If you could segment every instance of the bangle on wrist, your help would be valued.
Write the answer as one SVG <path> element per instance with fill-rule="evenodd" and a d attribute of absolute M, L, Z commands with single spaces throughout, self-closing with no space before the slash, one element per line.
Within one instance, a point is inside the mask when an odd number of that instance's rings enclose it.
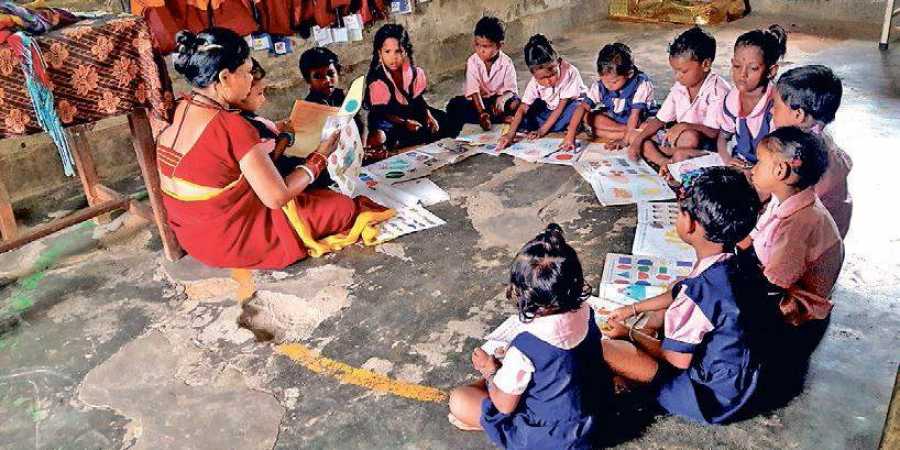
<path fill-rule="evenodd" d="M 305 172 L 309 178 L 311 184 L 317 178 L 310 168 L 304 165 L 300 165 L 296 166 L 295 170 L 297 169 L 301 170 Z"/>

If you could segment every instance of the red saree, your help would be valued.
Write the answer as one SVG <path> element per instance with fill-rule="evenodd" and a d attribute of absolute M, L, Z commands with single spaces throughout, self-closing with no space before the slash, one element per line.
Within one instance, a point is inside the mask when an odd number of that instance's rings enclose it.
<path fill-rule="evenodd" d="M 270 148 L 275 144 L 270 140 L 261 141 L 256 130 L 235 112 L 219 111 L 210 121 L 191 148 L 183 154 L 163 145 L 156 146 L 164 202 L 170 225 L 180 244 L 188 254 L 207 265 L 215 267 L 273 269 L 283 268 L 309 255 L 320 256 L 357 242 L 361 237 L 366 244 L 373 244 L 378 231 L 374 225 L 391 217 L 393 212 L 364 197 L 353 199 L 327 189 L 310 188 L 280 209 L 269 209 L 262 203 L 240 171 L 239 160 L 258 145 Z"/>

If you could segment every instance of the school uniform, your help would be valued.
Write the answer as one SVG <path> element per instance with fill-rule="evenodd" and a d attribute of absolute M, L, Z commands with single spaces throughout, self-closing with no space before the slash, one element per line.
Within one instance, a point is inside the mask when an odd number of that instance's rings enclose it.
<path fill-rule="evenodd" d="M 765 318 L 773 308 L 766 305 L 766 286 L 761 276 L 754 277 L 735 255 L 722 253 L 701 259 L 687 278 L 674 284 L 672 291 L 674 301 L 665 311 L 662 349 L 691 354 L 692 359 L 688 369 L 678 369 L 662 361 L 652 385 L 657 389 L 657 399 L 660 405 L 670 413 L 701 423 L 718 424 L 732 420 L 747 407 L 755 394 L 763 361 L 767 331 L 775 322 Z"/>
<path fill-rule="evenodd" d="M 611 374 L 602 357 L 601 336 L 590 307 L 584 303 L 578 310 L 567 313 L 535 318 L 532 322 L 526 324 L 523 331 L 514 338 L 504 357 L 502 365 L 493 378 L 496 388 L 504 392 L 521 396 L 518 406 L 510 415 L 500 413 L 488 398 L 483 401 L 480 423 L 489 438 L 495 445 L 509 449 L 589 449 L 594 447 L 605 424 L 602 417 L 612 400 Z"/>
<path fill-rule="evenodd" d="M 852 216 L 853 204 L 848 187 L 848 177 L 852 167 L 852 159 L 834 141 L 830 135 L 820 128 L 811 130 L 822 137 L 825 142 L 828 153 L 828 166 L 820 181 L 814 187 L 815 192 L 834 220 L 842 240 L 846 237 Z"/>
<path fill-rule="evenodd" d="M 753 248 L 763 267 L 763 271 L 769 282 L 787 291 L 781 307 L 787 321 L 798 324 L 814 319 L 823 319 L 829 315 L 832 305 L 830 295 L 841 269 L 844 255 L 843 243 L 833 218 L 815 194 L 814 188 L 810 187 L 782 201 L 773 196 L 750 235 L 753 240 Z"/>
<path fill-rule="evenodd" d="M 585 101 L 587 89 L 577 68 L 565 60 L 561 60 L 559 66 L 559 80 L 555 86 L 544 87 L 539 85 L 536 79 L 532 77 L 525 89 L 521 101 L 530 107 L 519 128 L 520 130 L 531 131 L 537 130 L 545 124 L 554 110 L 558 107 L 561 100 L 568 100 L 567 105 L 558 119 L 549 132 L 561 132 L 566 130 L 574 113 Z"/>
<path fill-rule="evenodd" d="M 423 95 L 427 87 L 427 78 L 424 70 L 407 63 L 402 68 L 402 85 L 398 86 L 383 65 L 379 65 L 368 80 L 368 101 L 369 105 L 368 124 L 371 133 L 379 129 L 384 132 L 387 139 L 385 145 L 386 149 L 395 149 L 414 145 L 430 143 L 445 137 L 447 123 L 446 112 L 429 107 Z M 394 124 L 387 119 L 388 114 L 419 122 L 423 126 L 414 134 L 401 124 Z M 427 128 L 426 111 L 430 111 L 437 122 L 441 131 L 433 133 Z"/>
<path fill-rule="evenodd" d="M 757 163 L 756 147 L 761 140 L 774 129 L 772 118 L 774 83 L 769 83 L 763 96 L 749 113 L 745 114 L 741 111 L 740 91 L 734 87 L 722 100 L 717 102 L 708 109 L 704 123 L 707 127 L 718 129 L 733 136 L 735 140 L 731 155 L 751 163 Z"/>
<path fill-rule="evenodd" d="M 714 73 L 710 72 L 704 80 L 695 98 L 691 100 L 688 88 L 682 84 L 676 81 L 656 114 L 656 118 L 670 127 L 677 123 L 687 123 L 703 125 L 708 111 L 710 107 L 721 100 L 731 89 L 729 83 L 722 77 Z M 705 139 L 701 146 L 702 149 L 715 150 L 715 142 Z M 665 131 L 661 130 L 656 139 L 657 143 L 666 146 Z"/>
<path fill-rule="evenodd" d="M 645 120 L 647 116 L 656 113 L 656 102 L 654 97 L 655 93 L 654 87 L 648 76 L 642 72 L 637 72 L 621 89 L 614 91 L 607 89 L 601 81 L 595 81 L 586 95 L 592 108 L 602 107 L 602 114 L 621 124 L 626 124 L 633 110 L 641 111 L 640 121 Z"/>
<path fill-rule="evenodd" d="M 486 111 L 490 114 L 493 123 L 503 123 L 505 116 L 511 116 L 515 112 L 509 110 L 510 104 L 518 99 L 518 88 L 515 68 L 510 57 L 500 50 L 489 71 L 483 60 L 476 54 L 471 55 L 467 60 L 466 69 L 466 77 L 463 88 L 463 95 L 455 97 L 448 102 L 446 110 L 451 120 L 460 130 L 465 123 L 480 123 L 480 118 L 477 110 L 472 103 L 469 97 L 475 94 L 480 94 Z"/>

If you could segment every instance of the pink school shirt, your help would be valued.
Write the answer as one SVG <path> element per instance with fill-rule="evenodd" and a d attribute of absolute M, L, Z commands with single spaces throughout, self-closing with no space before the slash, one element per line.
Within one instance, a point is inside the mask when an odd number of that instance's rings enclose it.
<path fill-rule="evenodd" d="M 466 77 L 464 85 L 464 96 L 468 97 L 479 92 L 482 97 L 490 97 L 511 92 L 518 95 L 518 88 L 515 68 L 510 57 L 504 53 L 500 51 L 489 72 L 486 65 L 476 53 L 468 57 L 466 68 Z"/>
<path fill-rule="evenodd" d="M 852 160 L 834 141 L 829 134 L 822 131 L 818 132 L 825 142 L 828 151 L 829 161 L 828 166 L 820 181 L 813 187 L 822 203 L 832 216 L 842 239 L 846 237 L 849 228 L 853 206 L 852 199 L 848 187 L 848 177 L 852 167 Z"/>
<path fill-rule="evenodd" d="M 568 350 L 577 346 L 586 338 L 590 319 L 590 307 L 585 301 L 579 309 L 571 312 L 534 318 L 531 322 L 524 324 L 522 331 L 527 331 L 542 341 L 561 349 Z M 531 360 L 515 347 L 509 347 L 503 359 L 503 363 L 494 376 L 493 381 L 496 387 L 505 393 L 517 395 L 524 393 L 532 378 L 535 368 Z"/>
<path fill-rule="evenodd" d="M 405 63 L 402 69 L 403 81 L 403 89 L 414 98 L 422 94 L 425 90 L 427 86 L 427 78 L 423 69 L 415 66 L 416 74 L 414 86 L 411 86 L 413 76 L 412 67 L 409 63 Z M 369 84 L 369 100 L 372 105 L 387 105 L 390 100 L 390 90 L 387 84 L 381 79 L 377 79 Z M 400 93 L 400 89 L 396 85 L 387 68 L 382 65 L 382 69 L 386 75 L 386 77 L 394 87 L 395 95 L 395 99 L 401 104 L 407 104 L 406 98 Z"/>
<path fill-rule="evenodd" d="M 824 298 L 829 298 L 842 266 L 844 253 L 843 244 L 834 221 L 814 192 L 812 186 L 781 202 L 774 195 L 751 234 L 755 251 L 764 268 L 764 274 L 771 283 L 786 289 L 796 287 L 813 293 Z"/>
<path fill-rule="evenodd" d="M 664 321 L 665 334 L 667 338 L 694 345 L 699 344 L 702 340 L 705 334 L 713 330 L 714 326 L 693 299 L 688 296 L 685 289 L 681 289 L 671 305 L 666 309 Z M 698 276 L 714 264 L 728 258 L 732 254 L 720 253 L 699 260 L 687 278 L 694 278 Z"/>
<path fill-rule="evenodd" d="M 522 96 L 522 102 L 529 106 L 539 99 L 543 100 L 547 105 L 548 109 L 553 110 L 557 108 L 561 99 L 571 99 L 579 97 L 586 93 L 587 89 L 577 68 L 565 60 L 561 60 L 559 67 L 559 80 L 556 86 L 544 87 L 540 86 L 534 77 L 531 78 Z"/>
<path fill-rule="evenodd" d="M 703 124 L 708 109 L 711 104 L 724 97 L 731 88 L 726 81 L 715 73 L 710 72 L 702 84 L 695 99 L 691 101 L 688 88 L 678 82 L 674 84 L 659 110 L 656 117 L 663 122 L 684 122 L 696 124 Z"/>
<path fill-rule="evenodd" d="M 707 127 L 724 131 L 731 134 L 735 134 L 737 129 L 736 119 L 725 113 L 725 107 L 736 118 L 746 118 L 748 127 L 753 138 L 757 137 L 763 125 L 767 111 L 771 104 L 771 97 L 774 91 L 774 83 L 769 83 L 764 94 L 749 113 L 744 116 L 741 110 L 740 91 L 736 88 L 731 89 L 724 97 L 712 103 L 707 110 L 703 123 Z M 769 129 L 775 130 L 770 120 Z"/>

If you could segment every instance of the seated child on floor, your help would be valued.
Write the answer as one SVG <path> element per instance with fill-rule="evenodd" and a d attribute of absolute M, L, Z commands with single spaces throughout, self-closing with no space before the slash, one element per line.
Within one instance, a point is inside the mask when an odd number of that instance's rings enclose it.
<path fill-rule="evenodd" d="M 443 133 L 447 121 L 445 112 L 429 106 L 424 96 L 427 86 L 426 74 L 423 69 L 414 65 L 413 48 L 409 35 L 403 26 L 396 24 L 385 24 L 375 33 L 372 59 L 366 79 L 367 85 L 365 103 L 369 110 L 368 121 L 369 134 L 367 140 L 366 163 L 377 161 L 396 154 L 396 150 L 407 146 L 430 143 L 445 137 Z"/>
<path fill-rule="evenodd" d="M 447 105 L 447 113 L 456 128 L 450 134 L 457 135 L 465 123 L 478 123 L 485 130 L 490 130 L 492 123 L 502 123 L 510 121 L 519 104 L 516 70 L 510 57 L 502 51 L 505 35 L 503 24 L 496 17 L 486 16 L 477 22 L 474 32 L 474 43 L 475 53 L 468 58 L 466 66 L 466 77 L 463 96 L 454 97 Z"/>
<path fill-rule="evenodd" d="M 297 166 L 304 163 L 305 159 L 282 154 L 293 144 L 293 138 L 289 121 L 283 121 L 277 124 L 268 119 L 258 115 L 256 113 L 266 101 L 265 93 L 266 83 L 264 79 L 266 73 L 257 60 L 251 58 L 252 68 L 251 66 L 252 83 L 248 97 L 238 104 L 241 116 L 246 119 L 258 132 L 261 139 L 277 139 L 276 145 L 271 154 L 274 163 L 280 174 L 284 177 L 294 171 Z M 317 179 L 318 184 L 330 182 L 326 174 Z"/>
<path fill-rule="evenodd" d="M 736 419 L 738 414 L 745 414 L 757 390 L 757 381 L 764 362 L 769 332 L 778 323 L 774 302 L 766 302 L 766 282 L 755 263 L 735 254 L 736 244 L 752 230 L 761 206 L 757 194 L 744 174 L 732 167 L 712 167 L 699 170 L 684 181 L 679 199 L 680 213 L 675 224 L 679 237 L 694 248 L 698 261 L 687 278 L 677 282 L 664 294 L 612 311 L 607 320 L 610 330 L 605 332 L 611 339 L 602 341 L 605 358 L 613 372 L 625 379 L 651 385 L 662 407 L 669 412 L 701 423 L 720 424 Z M 662 330 L 661 341 L 641 330 L 626 327 L 621 321 L 640 312 L 651 312 L 647 328 Z"/>
<path fill-rule="evenodd" d="M 630 48 L 621 42 L 604 46 L 598 54 L 597 61 L 598 78 L 588 91 L 588 98 L 592 112 L 587 115 L 587 122 L 596 137 L 622 142 L 627 145 L 635 138 L 638 129 L 651 113 L 655 113 L 656 107 L 654 88 L 648 76 L 639 70 L 634 63 Z"/>
<path fill-rule="evenodd" d="M 828 154 L 822 138 L 794 127 L 783 127 L 772 132 L 759 143 L 756 152 L 758 161 L 751 171 L 753 183 L 761 196 L 772 196 L 751 235 L 752 244 L 768 281 L 786 291 L 780 307 L 787 322 L 798 325 L 813 319 L 825 319 L 830 313 L 832 304 L 829 298 L 842 266 L 844 249 L 836 224 L 815 193 L 814 187 L 827 170 Z"/>
<path fill-rule="evenodd" d="M 677 149 L 714 149 L 718 131 L 703 125 L 708 109 L 714 101 L 723 98 L 731 88 L 724 79 L 711 71 L 711 66 L 715 58 L 716 48 L 715 38 L 699 27 L 695 26 L 679 35 L 669 46 L 669 63 L 675 75 L 676 81 L 656 115 L 645 123 L 628 148 L 629 157 L 636 160 L 641 156 L 660 167 L 663 171 Z"/>
<path fill-rule="evenodd" d="M 842 97 L 842 82 L 828 67 L 820 65 L 810 65 L 791 69 L 783 74 L 776 84 L 776 93 L 773 97 L 772 123 L 775 127 L 794 126 L 821 136 L 825 142 L 828 153 L 828 168 L 814 189 L 819 198 L 834 219 L 842 239 L 847 235 L 852 214 L 852 199 L 848 190 L 847 179 L 852 166 L 851 158 L 824 132 L 825 126 L 833 121 Z"/>
<path fill-rule="evenodd" d="M 575 148 L 575 138 L 585 112 L 583 105 L 585 101 L 586 88 L 577 68 L 559 56 L 553 48 L 550 41 L 543 34 L 536 34 L 530 38 L 524 49 L 525 61 L 533 75 L 525 90 L 508 132 L 499 139 L 498 148 L 502 149 L 514 142 L 516 132 L 520 129 L 530 132 L 529 139 L 540 138 L 551 132 L 566 132 L 560 148 L 571 150 Z"/>
<path fill-rule="evenodd" d="M 511 267 L 507 298 L 515 303 L 524 328 L 512 341 L 501 361 L 479 348 L 472 355 L 473 366 L 483 375 L 483 380 L 468 386 L 457 387 L 450 393 L 450 421 L 460 429 L 483 430 L 495 445 L 510 449 L 593 449 L 604 430 L 603 411 L 610 407 L 612 398 L 611 376 L 602 356 L 601 335 L 590 306 L 585 302 L 590 290 L 583 277 L 582 267 L 574 249 L 566 243 L 559 225 L 551 224 L 545 230 L 520 250 Z"/>
<path fill-rule="evenodd" d="M 745 166 L 756 162 L 755 149 L 760 140 L 769 133 L 772 116 L 772 94 L 778 69 L 778 62 L 786 53 L 786 32 L 780 25 L 773 25 L 765 30 L 753 30 L 739 36 L 735 44 L 731 68 L 731 75 L 734 86 L 724 98 L 720 99 L 708 110 L 704 122 L 706 126 L 720 130 L 717 140 L 717 150 L 726 164 L 733 162 Z M 733 149 L 729 150 L 728 143 L 733 136 L 735 141 Z"/>
<path fill-rule="evenodd" d="M 309 91 L 304 101 L 321 104 L 333 107 L 341 107 L 346 97 L 345 91 L 339 87 L 341 67 L 337 55 L 327 48 L 321 47 L 315 47 L 304 51 L 299 60 L 299 69 L 303 78 L 309 84 Z M 358 113 L 354 118 L 360 137 L 364 137 L 364 125 Z"/>

